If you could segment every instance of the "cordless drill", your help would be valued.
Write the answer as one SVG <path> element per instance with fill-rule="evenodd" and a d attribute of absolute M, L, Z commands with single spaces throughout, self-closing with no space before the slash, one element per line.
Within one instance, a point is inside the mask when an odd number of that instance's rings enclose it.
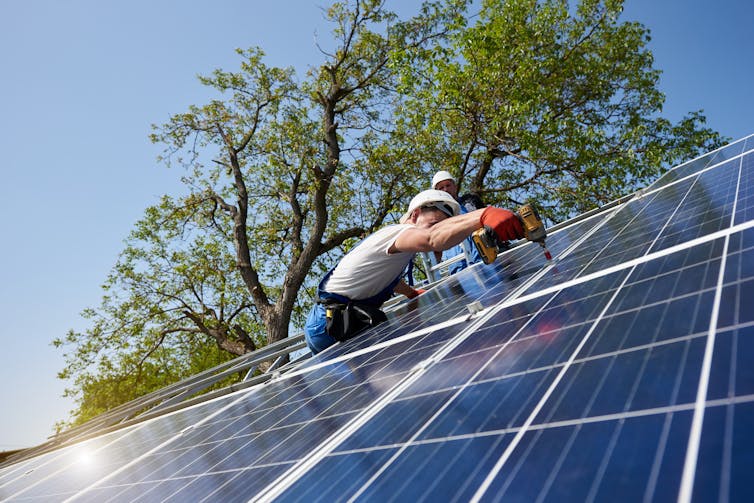
<path fill-rule="evenodd" d="M 543 249 L 546 260 L 551 260 L 552 256 L 545 244 L 546 232 L 544 225 L 535 209 L 530 204 L 525 204 L 519 208 L 517 215 L 524 228 L 526 239 L 539 243 Z M 505 249 L 503 245 L 490 227 L 486 226 L 472 233 L 472 240 L 482 259 L 485 264 L 490 264 L 494 262 L 501 247 Z"/>

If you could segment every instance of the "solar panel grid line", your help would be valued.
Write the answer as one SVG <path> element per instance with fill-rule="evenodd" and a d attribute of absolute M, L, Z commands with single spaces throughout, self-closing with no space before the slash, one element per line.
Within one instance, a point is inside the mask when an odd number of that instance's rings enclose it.
<path fill-rule="evenodd" d="M 747 150 L 751 148 L 750 146 L 746 144 L 748 139 L 754 139 L 754 133 L 739 139 L 708 152 L 703 153 L 698 156 L 673 167 L 671 170 L 674 170 L 683 167 L 707 156 L 713 156 L 719 152 L 725 149 L 736 145 L 740 143 L 743 149 Z"/>
<path fill-rule="evenodd" d="M 690 502 L 692 497 L 700 444 L 705 411 L 707 394 L 718 319 L 722 286 L 728 247 L 729 238 L 726 236 L 718 286 L 716 290 L 710 324 L 700 376 L 692 423 L 684 466 L 681 487 L 678 502 Z"/>
<path fill-rule="evenodd" d="M 511 446 L 514 444 L 510 444 L 512 445 L 508 447 L 510 448 L 508 448 L 509 450 L 513 448 Z M 555 384 L 554 382 L 553 385 Z M 515 439 L 514 442 L 515 444 Z"/>
<path fill-rule="evenodd" d="M 398 459 L 408 446 L 415 442 L 418 438 L 451 404 L 454 400 L 462 391 L 465 386 L 461 386 L 457 390 L 455 394 L 442 404 L 432 416 L 421 426 L 415 431 L 411 438 L 404 443 L 367 481 L 362 487 L 349 498 L 348 502 L 357 500 L 363 493 L 394 461 Z M 527 322 L 517 332 L 496 351 L 495 355 L 500 354 L 532 320 L 535 316 L 531 316 Z M 494 359 L 494 354 L 486 364 L 479 367 L 473 375 L 467 380 L 467 384 L 483 373 L 486 366 Z M 540 308 L 540 312 L 543 311 L 551 299 Z M 443 356 L 447 356 L 451 351 L 447 351 Z M 457 343 L 454 348 L 458 345 Z"/>
<path fill-rule="evenodd" d="M 653 416 L 693 410 L 694 404 L 684 403 L 641 409 L 627 410 L 619 412 L 591 416 L 575 419 L 555 420 L 557 421 L 539 423 L 530 425 L 528 429 L 531 431 L 544 430 L 555 428 L 578 426 L 585 424 L 616 421 L 649 416 Z M 491 430 L 483 433 L 475 434 L 476 435 L 484 434 L 485 435 L 511 433 L 520 431 L 521 427 L 515 427 L 501 430 Z"/>
<path fill-rule="evenodd" d="M 725 238 L 721 265 L 713 305 L 704 357 L 702 365 L 691 429 L 682 478 L 681 487 L 679 495 L 679 502 L 689 503 L 693 495 L 693 488 L 695 477 L 705 411 L 709 380 L 716 335 L 722 290 L 724 281 L 730 236 L 730 233 Z M 743 161 L 743 156 L 739 163 L 739 175 L 734 198 L 732 215 L 735 215 L 738 201 L 737 196 L 739 192 Z M 731 227 L 734 221 L 731 217 Z"/>
<path fill-rule="evenodd" d="M 248 501 L 254 502 L 261 501 L 272 501 L 283 493 L 287 487 L 322 459 L 326 454 L 330 452 L 354 431 L 358 429 L 370 419 L 405 388 L 411 384 L 420 374 L 420 369 L 416 369 L 395 386 L 376 400 L 366 409 L 359 414 L 343 428 L 327 439 L 319 444 L 315 450 L 301 460 L 269 486 Z"/>
<path fill-rule="evenodd" d="M 726 435 L 723 447 L 723 457 L 721 473 L 731 473 L 733 446 L 732 434 L 734 427 L 734 421 L 733 414 L 726 414 L 726 421 L 725 428 L 730 434 Z M 720 501 L 730 501 L 730 483 L 723 483 L 720 489 Z M 732 383 L 735 379 L 737 368 L 736 357 L 732 357 L 729 374 L 729 381 Z M 735 395 L 734 391 L 730 389 L 733 386 L 729 386 L 729 395 Z M 736 353 L 737 348 L 735 346 L 737 339 L 734 339 L 734 349 L 732 353 Z M 732 407 L 729 403 L 725 405 L 730 409 Z M 707 405 L 711 406 L 708 401 Z"/>
<path fill-rule="evenodd" d="M 658 190 L 682 181 L 690 177 L 715 168 L 721 164 L 728 161 L 751 152 L 754 145 L 749 145 L 743 142 L 739 147 L 743 150 L 729 158 L 722 155 L 726 150 L 730 150 L 739 142 L 735 142 L 710 153 L 704 154 L 691 161 L 675 167 L 668 171 L 659 179 L 646 188 L 639 191 L 650 191 Z M 706 157 L 710 157 L 702 168 L 694 168 L 692 164 L 703 162 Z M 671 177 L 676 179 L 671 181 Z"/>
<path fill-rule="evenodd" d="M 540 488 L 535 503 L 541 503 L 550 491 L 567 458 L 567 455 L 570 451 L 576 441 L 579 432 L 583 425 L 578 425 L 572 431 L 562 449 L 560 454 L 557 459 L 544 483 Z M 532 448 L 536 443 L 537 442 L 532 442 Z"/>
<path fill-rule="evenodd" d="M 669 338 L 658 341 L 654 341 L 626 348 L 618 349 L 596 355 L 591 355 L 579 358 L 574 361 L 575 364 L 599 360 L 612 357 L 622 356 L 631 353 L 640 352 L 646 350 L 674 344 L 681 342 L 689 341 L 689 340 L 706 336 L 706 332 L 699 332 L 687 335 Z"/>
<path fill-rule="evenodd" d="M 665 249 L 632 259 L 624 263 L 614 265 L 587 275 L 577 277 L 572 279 L 522 296 L 516 299 L 509 301 L 504 301 L 505 307 L 509 307 L 521 303 L 549 295 L 565 288 L 581 284 L 620 271 L 684 250 L 712 241 L 719 238 L 723 238 L 732 234 L 754 227 L 754 221 L 749 221 L 722 230 L 681 243 Z"/>
<path fill-rule="evenodd" d="M 89 491 L 106 482 L 130 467 L 137 464 L 147 456 L 172 443 L 183 434 L 183 429 L 182 431 L 150 449 L 144 453 L 102 478 L 82 489 L 72 496 L 63 501 L 67 503 L 72 501 L 84 495 Z M 202 418 L 192 426 L 196 427 L 209 421 L 237 403 L 243 400 L 250 391 L 244 391 L 236 399 L 214 412 Z"/>
<path fill-rule="evenodd" d="M 314 361 L 315 367 L 251 390 L 240 403 L 259 404 L 225 409 L 207 425 L 197 412 L 164 422 L 149 422 L 147 434 L 128 431 L 123 444 L 112 441 L 107 448 L 116 468 L 128 461 L 129 452 L 145 452 L 153 439 L 181 438 L 148 458 L 137 456 L 153 465 L 177 455 L 183 459 L 147 478 L 143 469 L 128 470 L 78 497 L 83 500 L 143 499 L 234 499 L 271 487 L 305 452 L 372 406 L 376 397 L 415 376 L 415 382 L 373 414 L 371 427 L 360 426 L 318 463 L 311 476 L 295 478 L 296 488 L 308 486 L 333 466 L 346 468 L 336 472 L 345 497 L 371 496 L 402 487 L 415 496 L 417 491 L 400 472 L 408 467 L 425 498 L 442 494 L 444 481 L 427 479 L 427 470 L 444 478 L 477 453 L 462 482 L 470 494 L 484 482 L 517 435 L 555 376 L 576 353 L 571 369 L 522 436 L 520 444 L 484 497 L 502 496 L 501 483 L 515 497 L 527 494 L 527 500 L 558 499 L 575 465 L 591 473 L 576 489 L 585 500 L 606 498 L 606 488 L 621 487 L 616 477 L 636 435 L 647 433 L 641 469 L 631 469 L 640 477 L 622 497 L 673 499 L 686 472 L 686 446 L 691 447 L 694 415 L 699 413 L 700 386 L 705 386 L 690 497 L 741 498 L 741 489 L 730 482 L 745 469 L 740 445 L 754 445 L 739 433 L 754 417 L 754 372 L 746 368 L 746 357 L 754 348 L 754 318 L 745 312 L 754 297 L 753 220 L 748 213 L 754 193 L 749 176 L 754 155 L 737 147 L 721 149 L 697 175 L 646 193 L 574 231 L 578 224 L 552 233 L 551 246 L 563 260 L 560 274 L 546 275 L 532 256 L 533 245 L 510 251 L 508 264 L 475 271 L 473 267 L 440 287 L 441 308 L 421 301 L 399 316 L 408 326 L 395 323 L 327 355 L 331 361 Z M 54 464 L 46 457 L 40 463 L 65 470 L 60 487 L 48 484 L 45 493 L 28 491 L 23 498 L 71 498 L 107 477 L 77 488 L 63 479 L 77 475 L 67 449 Z M 477 377 L 461 411 L 457 407 L 440 420 L 437 407 L 450 408 L 448 397 L 466 388 L 470 374 Z M 370 395 L 337 371 L 340 364 L 358 365 L 365 386 L 382 381 Z M 476 319 L 465 315 L 438 330 L 437 325 L 464 311 L 466 302 L 482 295 L 487 299 Z M 546 334 L 549 321 L 562 322 L 558 338 L 535 344 L 535 332 Z M 600 438 L 599 455 L 586 460 L 577 447 L 592 438 Z M 488 367 L 503 347 L 515 344 L 492 373 L 474 367 L 478 362 Z M 15 481 L 27 471 L 50 478 L 49 471 L 33 463 L 13 471 Z M 271 432 L 262 452 L 246 445 L 265 431 Z M 573 245 L 597 221 L 606 231 L 590 230 L 598 239 Z M 605 242 L 625 250 L 597 261 Z M 12 486 L 7 471 L 0 470 L 0 488 Z M 235 464 L 212 463 L 247 451 Z M 519 288 L 524 282 L 544 287 L 536 293 Z M 721 477 L 714 487 L 707 483 L 710 473 L 710 468 Z M 531 396 L 531 400 L 501 398 L 504 393 Z M 706 384 L 702 383 L 705 357 L 710 360 Z M 566 295 L 587 281 L 599 281 L 601 290 L 588 284 Z M 419 435 L 437 418 L 431 435 Z M 708 446 L 720 439 L 720 456 Z M 465 417 L 469 423 L 457 428 L 452 422 Z M 710 349 L 710 326 L 715 326 L 715 341 Z M 479 405 L 472 400 L 491 400 L 500 404 Z M 304 495 L 300 490 L 283 493 L 284 497 Z M 467 288 L 461 284 L 470 279 L 481 283 Z M 400 412 L 411 407 L 418 409 L 405 417 Z M 553 282 L 536 284 L 535 275 Z M 368 489 L 367 479 L 375 481 L 376 490 Z M 537 330 L 525 330 L 537 318 Z M 534 375 L 528 383 L 516 376 Z M 312 395 L 325 399 L 313 405 Z"/>
<path fill-rule="evenodd" d="M 553 380 L 550 385 L 518 431 L 492 469 L 474 494 L 471 499 L 472 502 L 479 502 L 485 494 L 494 480 L 519 444 L 524 434 L 529 431 L 529 427 L 534 421 L 546 402 L 552 394 L 586 343 L 600 321 L 619 294 L 621 289 L 628 281 L 632 272 L 637 266 L 635 265 L 627 274 L 604 307 L 597 319 L 592 323 L 588 332 L 581 340 L 561 369 Z"/>
<path fill-rule="evenodd" d="M 461 332 L 438 351 L 425 361 L 427 363 L 419 366 L 402 381 L 368 409 L 361 413 L 352 424 L 320 445 L 320 449 L 310 455 L 307 459 L 303 460 L 286 475 L 282 476 L 279 481 L 271 485 L 262 495 L 258 495 L 253 501 L 266 501 L 278 496 L 312 466 L 335 448 L 382 409 L 386 404 L 391 402 L 393 397 L 399 395 L 417 379 L 418 379 L 430 364 L 439 360 L 450 352 L 470 334 L 474 333 L 476 327 L 484 323 L 488 318 L 494 314 L 495 310 L 485 310 L 488 312 L 476 314 L 477 320 L 472 326 Z"/>
<path fill-rule="evenodd" d="M 680 412 L 694 410 L 695 403 L 679 403 L 671 405 L 650 408 L 629 410 L 613 413 L 589 416 L 576 419 L 559 420 L 548 422 L 539 422 L 528 426 L 528 431 L 534 431 L 582 425 L 587 424 L 605 422 Z M 514 426 L 505 428 L 492 429 L 476 432 L 455 434 L 444 437 L 424 438 L 413 441 L 414 445 L 421 445 L 476 438 L 502 435 L 516 433 L 521 430 L 522 426 Z M 711 407 L 724 405 L 754 402 L 754 394 L 710 400 L 706 403 Z M 386 444 L 373 447 L 354 448 L 333 453 L 333 456 L 341 456 L 355 453 L 396 448 L 403 446 L 405 442 Z"/>
<path fill-rule="evenodd" d="M 75 452 L 80 447 L 74 444 L 70 446 L 43 454 L 41 458 L 42 464 L 35 464 L 32 468 L 23 471 L 16 477 L 5 482 L 0 488 L 4 488 L 17 482 L 21 482 L 23 478 L 30 476 L 35 475 L 46 467 L 53 465 L 57 462 L 63 462 L 61 466 L 49 473 L 43 474 L 40 478 L 25 485 L 22 489 L 8 495 L 2 496 L 9 500 L 31 490 L 67 469 L 71 465 L 65 463 L 70 456 L 71 452 Z M 95 453 L 106 449 L 134 430 L 123 433 L 119 432 L 111 434 L 114 438 L 100 446 L 92 452 Z"/>
<path fill-rule="evenodd" d="M 635 225 L 628 224 L 627 228 L 633 227 L 636 238 L 629 241 L 638 241 L 633 246 L 637 252 L 647 247 L 653 249 L 670 246 L 680 241 L 696 237 L 689 232 L 696 232 L 696 236 L 710 233 L 723 228 L 723 221 L 729 219 L 726 207 L 722 205 L 720 212 L 710 212 L 708 209 L 716 194 L 719 196 L 724 186 L 718 188 L 714 182 L 724 182 L 727 171 L 733 173 L 734 166 L 731 162 L 719 166 L 714 172 L 708 171 L 689 181 L 689 187 L 683 190 L 684 196 L 683 201 L 675 202 L 672 197 L 662 197 L 655 205 L 654 201 L 637 213 L 636 218 L 644 214 L 644 221 L 638 220 Z M 624 261 L 630 258 L 629 249 L 623 250 L 624 246 L 609 252 L 601 252 L 593 258 L 594 265 L 590 265 L 589 268 L 600 269 L 607 263 Z M 671 233 L 662 230 L 661 242 L 650 242 L 644 239 L 647 235 L 660 234 L 660 229 L 656 222 L 669 222 L 674 221 Z M 686 224 L 692 216 L 693 215 L 712 213 L 712 217 L 709 217 L 689 231 Z M 667 213 L 668 203 L 672 203 L 673 215 Z M 628 236 L 617 236 L 625 242 Z M 673 187 L 665 187 L 669 192 Z M 711 194 L 707 189 L 712 186 Z M 638 233 L 643 229 L 644 233 Z M 730 191 L 721 193 L 726 194 Z"/>
<path fill-rule="evenodd" d="M 735 213 L 735 222 L 739 223 L 743 221 L 754 219 L 754 204 L 748 202 L 754 198 L 754 183 L 752 180 L 754 177 L 754 156 L 751 152 L 743 159 L 742 174 L 743 187 L 739 196 L 742 203 Z"/>
<path fill-rule="evenodd" d="M 595 481 L 590 488 L 588 495 L 585 499 L 586 503 L 593 503 L 597 498 L 598 491 L 608 467 L 608 460 L 612 458 L 615 449 L 618 441 L 623 424 L 622 422 L 618 422 L 618 426 L 610 437 L 610 439 L 604 456 L 597 470 L 595 477 Z"/>
<path fill-rule="evenodd" d="M 703 287 L 698 290 L 691 292 L 687 292 L 677 296 L 668 297 L 667 299 L 656 300 L 642 305 L 616 311 L 612 316 L 619 316 L 632 313 L 639 313 L 640 311 L 650 309 L 657 306 L 662 306 L 675 301 L 696 297 L 700 294 L 709 291 L 714 291 L 714 287 L 708 288 Z M 692 264 L 688 265 L 684 265 L 676 271 L 680 273 L 696 269 L 699 264 Z"/>
<path fill-rule="evenodd" d="M 751 287 L 754 275 L 754 232 L 748 231 L 741 234 L 732 236 L 735 252 L 730 254 L 729 259 L 730 266 L 725 281 L 725 291 L 731 291 L 735 296 L 735 303 L 727 302 L 722 306 L 726 308 L 721 314 L 721 323 L 723 327 L 736 325 L 743 326 L 746 322 L 754 319 L 752 309 L 745 309 L 741 307 L 754 305 L 754 300 L 751 295 Z"/>
<path fill-rule="evenodd" d="M 376 352 L 388 347 L 425 335 L 442 328 L 452 326 L 461 323 L 469 318 L 469 314 L 444 321 L 444 322 L 417 330 L 387 341 L 377 343 L 372 346 L 365 347 L 327 360 L 322 360 L 309 366 L 280 375 L 273 379 L 271 382 L 276 382 L 294 377 L 320 369 L 328 367 L 335 363 L 344 362 L 363 355 Z M 320 354 L 325 354 L 328 348 Z"/>
<path fill-rule="evenodd" d="M 317 451 L 291 469 L 289 474 L 283 475 L 280 479 L 265 490 L 265 494 L 256 496 L 252 501 L 265 501 L 273 499 L 281 494 L 304 473 L 340 444 L 354 432 L 380 411 L 386 405 L 391 402 L 393 397 L 399 395 L 421 376 L 429 366 L 441 360 L 473 333 L 500 309 L 499 304 L 497 307 L 475 315 L 478 319 L 472 325 L 461 332 L 445 344 L 442 348 L 427 359 L 394 388 L 363 412 L 351 423 L 339 433 L 324 442 Z M 521 292 L 525 291 L 525 287 L 514 290 L 507 298 L 513 297 Z M 526 286 L 537 279 L 541 275 L 535 275 L 523 284 Z M 546 271 L 540 271 L 543 275 Z"/>

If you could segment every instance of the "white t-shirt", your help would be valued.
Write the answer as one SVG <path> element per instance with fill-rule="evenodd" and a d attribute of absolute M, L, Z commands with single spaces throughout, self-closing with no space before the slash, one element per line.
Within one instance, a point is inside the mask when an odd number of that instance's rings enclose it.
<path fill-rule="evenodd" d="M 400 234 L 406 230 L 415 226 L 411 224 L 397 224 L 382 228 L 365 239 L 346 255 L 337 265 L 324 287 L 325 291 L 345 296 L 353 300 L 362 300 L 372 297 L 384 289 L 398 277 L 408 264 L 416 252 L 400 252 L 391 254 L 387 252 Z"/>

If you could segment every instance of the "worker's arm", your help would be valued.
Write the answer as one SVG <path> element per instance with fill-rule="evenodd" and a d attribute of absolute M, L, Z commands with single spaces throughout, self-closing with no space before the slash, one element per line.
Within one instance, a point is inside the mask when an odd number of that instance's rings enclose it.
<path fill-rule="evenodd" d="M 523 228 L 517 216 L 510 211 L 490 206 L 486 208 L 455 216 L 441 221 L 428 228 L 410 228 L 400 234 L 389 249 L 389 253 L 402 252 L 417 252 L 440 251 L 446 250 L 458 244 L 482 226 L 490 226 L 501 240 L 505 241 L 524 238 Z"/>
<path fill-rule="evenodd" d="M 390 253 L 399 252 L 416 252 L 441 251 L 449 249 L 462 241 L 477 229 L 481 227 L 480 217 L 483 210 L 475 210 L 475 211 L 443 220 L 429 228 L 414 228 L 408 229 L 400 234 L 390 249 Z"/>
<path fill-rule="evenodd" d="M 426 291 L 422 289 L 415 289 L 408 285 L 405 281 L 401 279 L 398 284 L 394 287 L 393 291 L 396 293 L 401 294 L 409 298 L 413 298 Z"/>

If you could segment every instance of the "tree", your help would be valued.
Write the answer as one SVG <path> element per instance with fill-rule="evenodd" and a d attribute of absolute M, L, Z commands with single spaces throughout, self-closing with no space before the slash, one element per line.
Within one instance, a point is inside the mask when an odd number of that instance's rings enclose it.
<path fill-rule="evenodd" d="M 389 64 L 392 51 L 400 47 L 419 47 L 440 36 L 447 20 L 456 13 L 455 1 L 444 8 L 429 6 L 408 23 L 401 23 L 376 0 L 361 0 L 350 5 L 335 3 L 326 13 L 335 26 L 336 50 L 323 53 L 326 63 L 310 72 L 306 81 L 297 84 L 293 70 L 266 66 L 261 49 L 238 50 L 243 61 L 239 72 L 216 71 L 199 79 L 222 97 L 172 117 L 167 123 L 154 128 L 152 140 L 165 146 L 164 162 L 185 168 L 186 195 L 164 198 L 161 204 L 147 209 L 105 285 L 106 295 L 99 309 L 85 312 L 94 325 L 83 333 L 72 332 L 55 344 L 73 346 L 61 377 L 76 379 L 69 395 L 85 394 L 78 404 L 101 404 L 90 398 L 99 383 L 108 389 L 116 376 L 126 383 L 144 378 L 144 370 L 166 347 L 178 347 L 173 340 L 187 340 L 186 350 L 208 342 L 235 356 L 286 337 L 293 317 L 302 303 L 302 289 L 311 293 L 321 272 L 358 238 L 381 226 L 413 192 L 411 180 L 405 180 L 405 163 L 397 164 L 389 141 L 396 72 Z M 186 374 L 165 375 L 164 385 Z M 181 351 L 182 361 L 192 361 L 189 355 Z M 146 389 L 143 379 L 133 389 Z"/>
<path fill-rule="evenodd" d="M 403 90 L 407 98 L 400 124 L 426 159 L 429 171 L 443 168 L 455 173 L 465 189 L 482 194 L 488 203 L 519 204 L 527 200 L 537 202 L 551 220 L 557 221 L 608 202 L 647 184 L 668 167 L 722 145 L 722 138 L 705 127 L 702 112 L 693 112 L 674 125 L 659 116 L 665 96 L 657 88 L 660 72 L 652 67 L 653 57 L 647 46 L 649 33 L 641 24 L 618 22 L 623 0 L 582 0 L 573 11 L 566 0 L 483 0 L 475 23 L 454 25 L 448 45 L 434 48 L 433 56 L 409 48 L 401 53 Z"/>
<path fill-rule="evenodd" d="M 217 71 L 200 79 L 218 98 L 174 116 L 153 130 L 152 140 L 165 146 L 164 163 L 185 169 L 186 194 L 167 197 L 144 213 L 107 281 L 102 306 L 85 312 L 93 326 L 55 343 L 71 347 L 62 377 L 74 380 L 69 394 L 79 397 L 79 418 L 107 407 L 107 393 L 115 393 L 111 406 L 130 396 L 115 389 L 115 382 L 130 383 L 130 389 L 145 392 L 185 376 L 204 361 L 218 361 L 285 338 L 291 327 L 302 326 L 302 314 L 311 303 L 316 282 L 335 260 L 361 237 L 396 218 L 415 191 L 426 188 L 433 170 L 453 170 L 470 189 L 483 193 L 489 202 L 507 205 L 534 199 L 551 219 L 563 218 L 614 198 L 657 175 L 669 163 L 715 146 L 721 139 L 703 126 L 704 117 L 696 111 L 675 125 L 659 117 L 662 101 L 644 27 L 634 23 L 619 23 L 620 0 L 583 0 L 572 14 L 566 0 L 483 0 L 478 15 L 466 16 L 469 0 L 426 2 L 417 16 L 402 23 L 377 0 L 336 3 L 326 12 L 334 27 L 335 50 L 322 51 L 324 62 L 298 83 L 293 70 L 266 66 L 261 49 L 238 50 L 242 62 L 239 72 Z M 171 368 L 155 377 L 151 372 L 165 364 Z"/>

